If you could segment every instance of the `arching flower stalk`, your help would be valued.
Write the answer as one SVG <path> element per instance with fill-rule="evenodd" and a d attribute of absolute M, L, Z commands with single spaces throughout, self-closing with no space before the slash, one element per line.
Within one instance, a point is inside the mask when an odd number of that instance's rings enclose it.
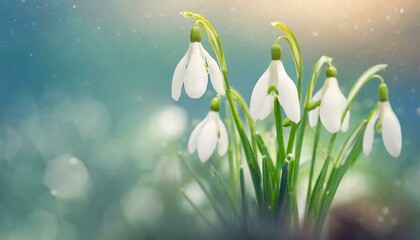
<path fill-rule="evenodd" d="M 219 157 L 227 154 L 229 161 L 229 183 L 224 185 L 221 174 L 212 166 L 212 170 L 221 188 L 229 200 L 231 211 L 225 212 L 223 207 L 214 198 L 188 163 L 184 162 L 208 198 L 219 219 L 228 232 L 241 232 L 239 238 L 252 231 L 259 233 L 261 229 L 266 229 L 268 223 L 278 227 L 280 222 L 282 234 L 292 234 L 305 229 L 317 239 L 321 234 L 323 224 L 341 180 L 347 171 L 356 161 L 361 153 L 369 154 L 372 148 L 375 126 L 377 131 L 382 131 L 382 138 L 389 153 L 395 157 L 399 156 L 401 149 L 401 130 L 399 122 L 390 106 L 386 85 L 381 84 L 379 108 L 372 110 L 370 114 L 348 133 L 351 106 L 358 94 L 366 83 L 375 78 L 383 79 L 376 73 L 385 69 L 385 64 L 375 65 L 364 72 L 356 81 L 346 98 L 340 90 L 336 76 L 337 72 L 330 57 L 324 56 L 317 61 L 309 81 L 304 107 L 301 112 L 300 100 L 302 91 L 303 68 L 299 45 L 293 33 L 285 24 L 278 22 L 271 24 L 283 32 L 271 49 L 271 62 L 266 70 L 253 87 L 249 108 L 240 93 L 232 88 L 229 79 L 227 64 L 220 39 L 214 28 L 204 16 L 184 11 L 183 16 L 194 19 L 196 24 L 191 31 L 191 41 L 189 49 L 176 68 L 172 80 L 172 99 L 179 100 L 183 84 L 187 94 L 192 98 L 199 98 L 206 92 L 209 74 L 213 87 L 219 95 L 211 101 L 209 114 L 193 129 L 188 142 L 188 149 L 191 154 L 197 151 L 200 162 L 207 162 L 217 148 Z M 306 206 L 304 219 L 299 219 L 297 186 L 302 152 L 308 150 L 304 142 L 307 136 L 305 131 L 307 121 L 311 127 L 317 126 L 312 153 Z M 271 151 L 264 141 L 261 134 L 255 131 L 254 120 L 265 120 L 273 110 L 276 129 L 277 151 Z M 281 60 L 281 49 L 277 42 L 283 39 L 289 44 L 296 70 L 297 84 L 289 77 Z M 330 139 L 321 171 L 315 177 L 314 167 L 318 157 L 318 142 L 322 133 L 318 118 L 329 133 Z M 245 181 L 243 177 L 242 151 L 245 157 L 254 190 L 255 196 L 249 196 L 245 190 Z M 216 57 L 217 63 L 201 46 L 201 31 L 198 25 L 204 31 Z M 326 79 L 321 89 L 312 96 L 320 72 L 327 63 Z M 228 129 L 226 128 L 219 115 L 221 98 L 226 98 Z M 335 140 L 339 134 L 348 135 L 341 147 L 336 145 Z M 291 125 L 288 138 L 283 133 L 283 128 Z M 229 212 L 233 212 L 235 217 L 225 217 Z M 247 121 L 242 120 L 240 113 L 244 113 Z M 231 185 L 231 193 L 226 189 L 226 185 Z M 250 205 L 258 207 L 249 212 Z M 227 219 L 233 219 L 233 223 L 229 226 Z M 195 204 L 183 193 L 191 205 Z M 238 226 L 239 229 L 232 230 L 230 226 Z M 247 123 L 249 127 L 249 132 L 244 128 Z M 335 157 L 335 153 L 338 147 L 339 154 Z M 312 186 L 313 176 L 316 181 Z M 306 225 L 301 228 L 301 221 Z M 286 116 L 282 116 L 282 108 Z"/>

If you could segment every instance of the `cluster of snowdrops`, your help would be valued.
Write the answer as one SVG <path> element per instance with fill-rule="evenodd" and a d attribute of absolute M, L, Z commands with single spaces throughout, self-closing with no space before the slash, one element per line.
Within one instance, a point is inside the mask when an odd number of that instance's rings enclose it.
<path fill-rule="evenodd" d="M 216 168 L 212 168 L 231 203 L 232 212 L 238 217 L 233 223 L 228 223 L 222 209 L 206 187 L 187 162 L 183 160 L 207 195 L 223 225 L 236 226 L 243 232 L 256 228 L 250 223 L 261 222 L 252 219 L 263 219 L 280 229 L 283 235 L 304 229 L 311 234 L 319 235 L 340 182 L 347 171 L 354 163 L 362 152 L 367 156 L 372 151 L 375 132 L 381 133 L 386 150 L 394 157 L 398 157 L 401 151 L 402 141 L 400 124 L 390 105 L 387 85 L 379 73 L 386 68 L 385 64 L 375 65 L 366 70 L 357 80 L 346 97 L 340 89 L 337 77 L 337 70 L 328 56 L 322 56 L 315 64 L 304 99 L 302 95 L 302 59 L 298 43 L 292 31 L 284 23 L 274 21 L 272 25 L 282 33 L 274 42 L 271 48 L 271 60 L 268 67 L 256 82 L 248 106 L 247 102 L 230 84 L 226 61 L 219 36 L 209 21 L 200 15 L 189 12 L 183 12 L 184 17 L 193 19 L 195 23 L 191 30 L 188 50 L 176 67 L 172 79 L 172 98 L 176 101 L 180 98 L 183 87 L 187 96 L 193 99 L 201 98 L 207 90 L 209 79 L 217 95 L 210 101 L 210 109 L 206 117 L 194 127 L 188 142 L 189 153 L 197 152 L 200 160 L 205 163 L 217 149 L 219 157 L 227 155 L 229 162 L 229 191 Z M 308 126 L 315 130 L 307 191 L 304 219 L 299 219 L 297 205 L 297 183 L 304 137 Z M 378 80 L 378 103 L 351 131 L 349 126 L 351 105 L 364 85 L 372 80 Z M 276 135 L 276 147 L 274 151 L 268 148 L 261 134 L 254 130 L 255 122 L 266 119 L 274 111 Z M 326 157 L 318 174 L 314 170 L 322 125 L 330 136 Z M 290 49 L 296 72 L 296 82 L 290 78 L 282 62 L 281 42 L 285 42 Z M 256 199 L 248 199 L 244 192 L 245 184 L 241 156 L 238 152 L 243 152 L 250 174 Z M 215 56 L 215 59 L 202 47 L 202 32 L 206 36 Z M 223 100 L 226 100 L 226 110 L 227 128 L 219 113 Z M 339 146 L 335 146 L 337 134 L 348 134 L 345 142 Z M 323 69 L 326 77 L 320 89 L 314 93 L 319 78 Z M 288 139 L 283 132 L 285 128 L 289 128 Z M 339 149 L 338 154 L 332 154 L 335 147 Z M 194 204 L 185 193 L 183 194 L 190 203 Z M 255 205 L 255 209 L 248 208 Z"/>

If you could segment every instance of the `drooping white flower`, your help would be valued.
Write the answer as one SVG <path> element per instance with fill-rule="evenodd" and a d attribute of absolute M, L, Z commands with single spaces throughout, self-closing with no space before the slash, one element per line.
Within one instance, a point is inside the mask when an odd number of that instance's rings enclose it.
<path fill-rule="evenodd" d="M 375 128 L 382 133 L 382 139 L 386 149 L 391 156 L 396 157 L 400 156 L 402 145 L 402 136 L 400 124 L 398 119 L 393 111 L 391 106 L 388 100 L 388 94 L 386 89 L 386 97 L 382 99 L 379 106 L 377 111 L 373 115 L 369 121 L 366 127 L 363 138 L 363 151 L 366 156 L 370 154 L 373 145 L 374 135 Z M 381 85 L 386 87 L 386 85 L 382 85 L 383 83 Z"/>
<path fill-rule="evenodd" d="M 278 99 L 288 118 L 297 124 L 300 120 L 300 107 L 297 89 L 295 84 L 286 72 L 280 58 L 281 51 L 279 46 L 277 44 L 272 47 L 272 60 L 269 66 L 257 82 L 252 92 L 250 104 L 250 114 L 254 120 L 262 120 L 270 114 L 273 108 L 275 95 L 278 95 Z"/>
<path fill-rule="evenodd" d="M 336 77 L 336 71 L 334 67 L 330 67 L 327 70 L 327 77 L 322 88 L 312 97 L 312 102 L 321 101 L 320 106 L 312 110 L 308 114 L 309 124 L 313 129 L 318 123 L 318 116 L 320 116 L 321 121 L 323 125 L 329 132 L 334 133 L 340 131 L 347 132 L 350 118 L 350 113 L 348 110 L 342 124 L 341 123 L 341 119 L 347 103 L 347 99 L 343 94 L 340 89 Z"/>
<path fill-rule="evenodd" d="M 196 126 L 191 135 L 188 144 L 188 149 L 191 154 L 197 149 L 198 155 L 200 159 L 203 163 L 207 161 L 211 156 L 216 148 L 216 145 L 218 145 L 218 154 L 221 156 L 227 152 L 228 148 L 228 138 L 227 131 L 223 123 L 220 118 L 219 113 L 214 111 L 210 111 L 204 120 L 202 121 Z"/>
<path fill-rule="evenodd" d="M 172 98 L 176 101 L 178 100 L 181 94 L 182 85 L 183 85 L 188 96 L 192 98 L 200 98 L 206 92 L 208 81 L 208 75 L 210 75 L 210 79 L 214 89 L 218 94 L 223 95 L 225 94 L 222 71 L 219 68 L 217 63 L 203 47 L 201 43 L 201 32 L 199 27 L 194 26 L 191 31 L 191 42 L 187 51 L 176 67 L 172 79 Z"/>

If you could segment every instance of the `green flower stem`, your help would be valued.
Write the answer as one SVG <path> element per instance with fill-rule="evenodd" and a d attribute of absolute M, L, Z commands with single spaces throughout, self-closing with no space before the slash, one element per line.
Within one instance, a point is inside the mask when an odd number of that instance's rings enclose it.
<path fill-rule="evenodd" d="M 224 226 L 229 230 L 230 228 L 227 221 L 226 222 L 226 218 L 223 213 L 223 212 L 219 207 L 214 199 L 203 183 L 193 169 L 185 160 L 182 155 L 183 154 L 179 154 L 179 157 L 184 166 L 187 168 L 192 175 L 194 179 L 208 198 L 216 213 L 219 218 Z"/>
<path fill-rule="evenodd" d="M 262 207 L 262 197 L 263 195 L 261 187 L 261 174 L 256 156 L 250 144 L 246 134 L 242 123 L 238 114 L 230 89 L 227 70 L 224 70 L 223 73 L 225 81 L 226 89 L 226 94 L 234 120 L 237 129 L 244 149 L 245 155 L 249 169 L 250 169 L 251 177 L 253 181 L 254 189 L 256 194 L 258 206 Z"/>
<path fill-rule="evenodd" d="M 234 202 L 225 185 L 220 177 L 220 176 L 215 167 L 213 166 L 211 166 L 211 170 L 214 175 L 215 176 L 217 181 L 223 192 L 226 196 L 228 199 L 231 206 L 233 212 L 236 217 L 240 220 L 240 216 L 239 215 L 236 207 Z"/>
<path fill-rule="evenodd" d="M 293 164 L 290 165 L 290 171 L 289 169 L 290 175 L 290 187 L 294 200 L 291 202 L 294 204 L 298 201 L 294 198 L 297 198 L 297 184 L 299 169 L 300 159 L 303 142 L 304 134 L 306 126 L 307 116 L 307 111 L 308 110 L 304 109 L 302 119 L 300 123 L 299 124 L 299 131 L 298 133 L 294 159 Z"/>
<path fill-rule="evenodd" d="M 184 12 L 180 13 L 185 17 L 188 18 L 192 18 L 196 20 L 196 24 L 199 24 L 205 32 L 211 46 L 216 55 L 217 60 L 222 69 L 226 69 L 226 64 L 223 49 L 222 51 L 221 43 L 216 31 L 208 20 L 202 16 L 201 15 L 190 12 Z"/>
<path fill-rule="evenodd" d="M 331 160 L 331 155 L 337 134 L 338 133 L 333 133 L 330 138 L 330 141 L 327 152 L 327 156 L 320 173 L 318 177 L 311 195 L 309 206 L 307 214 L 307 217 L 314 219 L 315 219 L 319 210 L 322 193 L 324 186 L 325 180 L 327 176 L 328 170 Z"/>
<path fill-rule="evenodd" d="M 274 97 L 274 112 L 276 128 L 276 136 L 278 148 L 276 166 L 276 172 L 277 176 L 280 176 L 280 171 L 283 165 L 285 158 L 285 149 L 283 137 L 283 136 L 282 115 L 279 101 L 277 97 Z"/>
<path fill-rule="evenodd" d="M 284 23 L 278 22 L 272 22 L 272 26 L 278 29 L 286 35 L 280 37 L 275 41 L 277 42 L 283 39 L 287 42 L 291 50 L 292 55 L 294 62 L 296 73 L 297 80 L 298 84 L 297 88 L 299 101 L 301 102 L 303 67 L 301 52 L 298 42 L 292 31 Z M 293 146 L 295 141 L 296 132 L 298 128 L 298 124 L 293 123 L 291 127 L 289 138 L 287 146 L 286 154 L 292 153 Z M 296 171 L 299 165 L 299 160 L 297 160 L 296 164 L 291 165 L 290 171 L 293 179 Z M 291 182 L 292 187 L 295 182 Z"/>
<path fill-rule="evenodd" d="M 302 116 L 302 120 L 300 124 L 295 153 L 296 154 L 295 158 L 299 167 L 301 151 L 302 147 L 308 112 L 312 109 L 314 104 L 320 104 L 320 102 L 312 104 L 311 102 L 313 91 L 319 77 L 319 73 L 324 65 L 325 64 L 331 64 L 332 58 L 326 56 L 322 56 L 316 63 L 312 72 L 305 100 L 304 109 Z M 298 167 L 292 171 L 294 177 L 292 181 L 293 189 L 296 194 L 297 187 Z M 309 201 L 309 199 L 306 200 Z"/>
<path fill-rule="evenodd" d="M 257 146 L 255 132 L 255 124 L 250 114 L 250 112 L 248 106 L 246 102 L 240 94 L 235 89 L 231 88 L 231 91 L 232 95 L 236 102 L 238 102 L 242 109 L 247 119 L 250 131 L 251 136 L 252 146 L 255 154 L 256 152 L 257 154 Z"/>
<path fill-rule="evenodd" d="M 284 33 L 285 35 L 278 38 L 278 41 L 282 40 L 280 39 L 285 39 L 288 43 L 291 49 L 292 54 L 295 65 L 296 73 L 298 84 L 298 95 L 300 100 L 302 89 L 302 85 L 303 67 L 302 58 L 300 48 L 298 42 L 290 28 L 285 25 L 284 23 L 280 22 L 271 22 L 272 26 L 278 29 Z"/>
<path fill-rule="evenodd" d="M 329 180 L 327 181 L 327 185 L 323 193 L 320 206 L 320 210 L 315 221 L 315 225 L 317 226 L 317 231 L 321 231 L 324 222 L 332 202 L 332 200 L 344 175 L 353 161 L 358 158 L 358 157 L 362 151 L 362 131 L 360 131 L 355 140 L 352 144 L 352 148 L 347 152 L 349 152 L 346 158 L 347 160 L 344 165 L 340 166 L 334 166 L 331 172 Z"/>
<path fill-rule="evenodd" d="M 243 168 L 241 166 L 240 171 L 240 177 L 241 195 L 242 214 L 242 228 L 246 234 L 247 230 L 248 232 L 248 214 L 246 197 L 245 188 L 245 184 Z"/>
<path fill-rule="evenodd" d="M 256 138 L 258 147 L 260 152 L 261 152 L 262 156 L 267 158 L 267 162 L 269 165 L 270 172 L 271 176 L 270 178 L 272 182 L 271 183 L 272 188 L 273 188 L 275 193 L 277 192 L 278 188 L 278 183 L 279 183 L 275 166 L 274 165 L 272 159 L 264 142 L 260 134 L 257 133 Z M 273 196 L 275 195 L 277 194 L 273 194 Z"/>
<path fill-rule="evenodd" d="M 342 159 L 345 154 L 354 143 L 355 142 L 355 138 L 359 132 L 360 132 L 362 127 L 371 119 L 374 113 L 375 113 L 379 106 L 379 103 L 374 106 L 367 118 L 362 121 L 358 124 L 347 138 L 344 143 L 342 148 L 339 153 L 339 154 L 336 159 L 334 166 L 339 167 L 340 164 Z"/>
<path fill-rule="evenodd" d="M 333 59 L 327 56 L 321 56 L 323 57 L 319 58 L 315 65 L 309 82 L 306 96 L 305 101 L 305 105 L 303 106 L 309 110 L 313 109 L 312 108 L 312 104 L 311 102 L 314 89 L 316 84 L 319 77 L 319 73 L 324 65 L 325 64 L 331 64 L 332 60 Z"/>
<path fill-rule="evenodd" d="M 271 183 L 272 183 L 270 171 L 270 164 L 268 163 L 269 159 L 265 156 L 263 156 L 262 161 L 263 177 L 263 181 L 264 201 L 264 215 L 268 217 L 270 215 L 271 201 L 272 191 L 272 187 Z"/>
<path fill-rule="evenodd" d="M 329 202 L 324 208 L 323 198 L 332 199 L 335 194 L 336 189 L 334 189 L 334 192 L 328 191 L 327 190 L 321 191 L 321 186 L 324 186 L 326 174 L 329 166 L 325 163 L 321 172 L 318 178 L 317 183 L 315 186 L 316 189 L 319 180 L 322 185 L 318 186 L 319 190 L 311 195 L 311 202 L 314 198 L 314 202 L 310 204 L 308 213 L 313 210 L 311 204 L 317 209 L 322 211 L 317 214 L 313 215 L 316 216 L 321 217 L 321 219 L 316 219 L 315 224 L 316 230 L 320 230 L 322 228 L 324 215 L 322 216 L 329 208 Z M 386 64 L 380 64 L 371 67 L 364 72 L 356 81 L 349 93 L 348 102 L 344 111 L 341 118 L 341 123 L 343 122 L 347 112 L 351 106 L 354 100 L 363 87 L 368 82 L 373 79 L 379 79 L 382 84 L 383 78 L 378 75 L 377 72 L 385 70 L 387 66 Z M 331 175 L 335 178 L 340 176 L 335 173 L 333 168 Z M 338 165 L 340 159 L 337 159 L 334 165 Z M 329 153 L 327 156 L 328 165 L 330 161 Z M 354 161 L 358 158 L 356 156 L 353 161 Z M 344 175 L 347 169 L 342 173 Z M 358 156 L 360 153 L 355 154 Z M 337 185 L 338 188 L 339 181 Z M 323 196 L 326 194 L 327 196 Z"/>
<path fill-rule="evenodd" d="M 312 183 L 314 171 L 315 162 L 317 153 L 318 144 L 320 137 L 321 124 L 317 124 L 317 126 L 315 132 L 313 149 L 311 159 L 309 176 L 307 193 L 305 210 L 305 214 L 308 211 L 310 195 L 311 195 Z"/>
<path fill-rule="evenodd" d="M 242 159 L 241 150 L 241 145 L 240 138 L 239 134 L 237 130 L 234 130 L 235 140 L 235 151 L 236 169 L 236 173 L 238 177 L 238 181 L 239 179 L 239 174 L 241 166 L 241 157 Z"/>
<path fill-rule="evenodd" d="M 292 153 L 292 152 L 294 145 L 296 132 L 298 128 L 298 124 L 294 123 L 292 123 L 290 133 L 288 142 L 287 147 L 286 153 Z M 302 122 L 301 120 L 300 125 Z"/>
<path fill-rule="evenodd" d="M 283 165 L 282 168 L 280 187 L 279 195 L 277 203 L 277 213 L 279 217 L 279 218 L 283 219 L 283 222 L 285 220 L 284 216 L 286 212 L 287 200 L 287 198 L 289 190 L 289 179 L 288 175 L 289 171 L 289 160 L 286 160 Z"/>
<path fill-rule="evenodd" d="M 342 116 L 342 122 L 347 112 L 360 91 L 366 83 L 373 79 L 378 79 L 382 82 L 384 81 L 382 77 L 380 77 L 377 73 L 386 69 L 387 65 L 385 64 L 379 64 L 374 66 L 373 66 L 368 69 L 358 78 L 350 91 L 348 96 L 347 99 L 348 102 Z"/>
<path fill-rule="evenodd" d="M 183 12 L 184 17 L 191 17 L 195 19 L 197 23 L 201 26 L 206 33 L 206 35 L 211 46 L 216 55 L 219 66 L 221 69 L 224 77 L 226 97 L 228 101 L 235 125 L 240 137 L 245 154 L 248 166 L 250 170 L 252 180 L 257 199 L 258 205 L 261 209 L 263 201 L 263 194 L 261 180 L 261 173 L 256 156 L 257 156 L 252 147 L 245 132 L 244 127 L 240 118 L 234 102 L 233 95 L 230 85 L 224 52 L 219 38 L 215 30 L 209 21 L 200 15 L 189 12 Z"/>
<path fill-rule="evenodd" d="M 354 163 L 358 158 L 362 151 L 363 135 L 365 128 L 367 124 L 373 116 L 380 104 L 377 104 L 371 111 L 367 118 L 360 122 L 355 128 L 346 140 L 336 160 L 336 163 L 330 175 L 324 196 L 322 202 L 323 206 L 322 208 L 323 210 L 319 216 L 318 224 L 321 229 L 324 222 L 336 192 L 343 177 L 347 171 Z M 344 158 L 344 161 L 340 161 Z"/>
<path fill-rule="evenodd" d="M 235 139 L 235 130 L 232 125 L 232 121 L 231 119 L 232 117 L 229 110 L 229 106 L 227 102 L 226 103 L 225 107 L 226 113 L 226 120 L 225 120 L 228 133 L 230 137 L 231 141 L 229 141 L 228 155 L 229 167 L 229 180 L 231 189 L 231 193 L 233 200 L 234 198 L 234 202 L 238 202 L 238 191 L 237 184 L 239 181 L 239 171 L 236 170 L 236 164 L 234 156 L 235 151 L 236 147 L 235 141 L 232 139 Z"/>

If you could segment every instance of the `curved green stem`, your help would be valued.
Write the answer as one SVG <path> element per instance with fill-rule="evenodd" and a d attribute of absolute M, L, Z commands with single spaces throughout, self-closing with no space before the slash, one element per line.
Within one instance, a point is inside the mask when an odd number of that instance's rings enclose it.
<path fill-rule="evenodd" d="M 250 111 L 246 102 L 240 94 L 235 89 L 231 88 L 231 92 L 234 99 L 238 102 L 242 109 L 247 119 L 250 131 L 252 144 L 254 151 L 254 153 L 257 153 L 257 145 L 255 133 L 255 124 L 250 114 Z"/>
<path fill-rule="evenodd" d="M 291 30 L 284 23 L 280 22 L 271 22 L 272 26 L 277 28 L 285 34 L 285 36 L 281 36 L 275 41 L 277 42 L 283 39 L 289 44 L 294 62 L 296 73 L 297 80 L 298 84 L 297 88 L 298 94 L 299 102 L 301 102 L 303 67 L 301 52 L 300 47 L 296 38 Z M 293 148 L 297 129 L 299 124 L 293 123 L 291 129 L 287 146 L 286 154 L 291 153 Z M 297 160 L 297 164 L 294 165 L 294 167 L 298 167 L 299 163 Z M 292 168 L 292 172 L 294 172 Z"/>
<path fill-rule="evenodd" d="M 308 184 L 307 195 L 306 199 L 305 214 L 308 210 L 309 204 L 309 200 L 311 193 L 313 176 L 315 163 L 317 152 L 318 144 L 320 137 L 321 124 L 317 124 L 317 126 L 315 132 L 313 149 L 311 159 L 310 171 L 309 175 Z"/>
<path fill-rule="evenodd" d="M 190 12 L 183 12 L 184 17 L 190 17 L 196 20 L 196 21 L 204 30 L 212 48 L 215 53 L 224 78 L 226 97 L 228 101 L 235 125 L 240 137 L 249 169 L 250 171 L 253 184 L 257 199 L 258 206 L 261 208 L 263 205 L 263 195 L 261 181 L 261 172 L 259 167 L 258 162 L 257 156 L 247 137 L 244 127 L 240 118 L 235 104 L 233 94 L 230 85 L 228 73 L 224 53 L 221 42 L 215 30 L 209 21 L 201 15 Z"/>
<path fill-rule="evenodd" d="M 294 180 L 292 180 L 291 184 L 296 191 L 296 184 L 300 159 L 301 151 L 306 124 L 307 118 L 307 113 L 310 111 L 312 94 L 314 87 L 315 86 L 319 76 L 319 72 L 325 63 L 330 63 L 332 60 L 332 58 L 326 56 L 322 56 L 316 63 L 313 70 L 310 80 L 305 100 L 304 108 L 302 116 L 302 120 L 300 124 L 299 132 L 298 133 L 295 154 L 296 165 L 294 165 L 295 169 L 292 169 L 292 175 Z M 293 146 L 293 142 L 294 136 L 296 130 L 296 126 L 292 125 L 291 136 L 289 137 L 289 141 L 288 145 L 287 152 L 290 152 Z"/>
<path fill-rule="evenodd" d="M 291 49 L 292 54 L 295 65 L 297 81 L 298 81 L 298 94 L 299 100 L 301 97 L 302 86 L 303 66 L 301 52 L 298 42 L 290 28 L 285 25 L 284 23 L 280 22 L 272 22 L 271 25 L 276 28 L 285 33 L 285 37 L 279 38 L 278 37 L 279 42 L 281 39 L 285 39 L 288 43 Z"/>
<path fill-rule="evenodd" d="M 316 63 L 313 70 L 308 86 L 307 92 L 305 100 L 305 104 L 304 106 L 308 109 L 312 108 L 311 107 L 311 101 L 314 89 L 315 86 L 319 77 L 319 73 L 321 70 L 324 64 L 331 64 L 332 60 L 333 59 L 327 56 L 322 56 Z"/>
<path fill-rule="evenodd" d="M 239 172 L 237 169 L 234 154 L 236 147 L 236 139 L 234 142 L 235 136 L 235 129 L 233 128 L 232 117 L 230 113 L 229 106 L 227 102 L 225 102 L 226 104 L 226 109 L 225 107 L 226 115 L 226 125 L 228 133 L 230 137 L 231 141 L 229 141 L 228 157 L 229 163 L 229 177 L 230 185 L 232 193 L 232 197 L 236 203 L 238 199 L 238 188 L 237 188 L 239 181 Z"/>
<path fill-rule="evenodd" d="M 378 103 L 371 111 L 367 118 L 363 119 L 353 130 L 346 140 L 341 149 L 339 154 L 336 159 L 334 166 L 331 172 L 324 191 L 323 190 L 322 194 L 319 207 L 320 211 L 317 215 L 317 219 L 315 221 L 316 231 L 320 232 L 324 223 L 326 216 L 336 192 L 343 177 L 351 165 L 355 162 L 362 151 L 363 135 L 364 130 L 367 124 L 373 116 L 377 109 L 379 105 Z M 344 159 L 344 162 L 340 161 Z"/>
<path fill-rule="evenodd" d="M 327 156 L 320 173 L 318 177 L 311 195 L 308 209 L 307 213 L 307 217 L 312 218 L 316 220 L 317 213 L 318 213 L 321 201 L 322 193 L 324 189 L 324 186 L 325 180 L 327 176 L 328 170 L 331 160 L 331 155 L 336 138 L 337 134 L 338 133 L 335 133 L 331 135 L 329 144 L 327 152 Z"/>
<path fill-rule="evenodd" d="M 280 176 L 280 171 L 283 165 L 283 163 L 285 159 L 285 149 L 283 137 L 283 136 L 282 115 L 279 101 L 277 97 L 274 97 L 274 112 L 276 127 L 276 135 L 278 148 L 276 166 L 276 172 L 277 176 Z"/>
<path fill-rule="evenodd" d="M 356 97 L 366 83 L 373 79 L 378 79 L 382 82 L 384 81 L 382 77 L 380 77 L 377 73 L 386 69 L 387 65 L 385 64 L 380 64 L 373 66 L 366 70 L 356 81 L 349 93 L 347 100 L 348 101 L 342 116 L 341 123 L 344 119 L 346 114 L 353 102 Z"/>

